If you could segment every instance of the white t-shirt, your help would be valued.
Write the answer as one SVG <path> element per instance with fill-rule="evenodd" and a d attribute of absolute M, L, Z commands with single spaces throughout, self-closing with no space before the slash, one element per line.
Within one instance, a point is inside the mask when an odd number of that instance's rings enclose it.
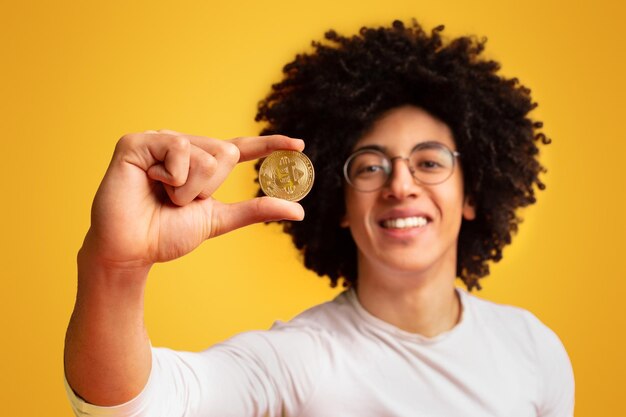
<path fill-rule="evenodd" d="M 401 330 L 369 314 L 359 303 L 353 290 L 341 294 L 333 301 L 311 308 L 287 323 L 277 322 L 271 330 L 244 333 L 199 353 L 179 352 L 161 348 L 153 348 L 153 366 L 147 385 L 135 399 L 117 407 L 97 407 L 84 402 L 65 384 L 76 416 L 189 417 L 229 416 L 370 417 L 403 416 L 480 417 L 494 416 L 509 417 L 573 417 L 574 393 L 573 372 L 566 351 L 557 336 L 530 313 L 521 309 L 485 301 L 458 289 L 463 309 L 461 321 L 451 330 L 430 339 Z"/>

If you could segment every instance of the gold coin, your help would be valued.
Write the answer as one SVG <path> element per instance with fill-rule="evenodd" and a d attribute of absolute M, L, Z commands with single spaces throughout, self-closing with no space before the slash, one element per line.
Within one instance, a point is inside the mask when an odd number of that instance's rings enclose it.
<path fill-rule="evenodd" d="M 262 190 L 266 195 L 292 201 L 299 201 L 307 195 L 312 187 L 314 179 L 314 171 L 313 166 L 309 158 L 305 154 L 295 151 L 280 150 L 282 151 L 275 151 L 265 158 L 259 170 L 259 182 Z"/>

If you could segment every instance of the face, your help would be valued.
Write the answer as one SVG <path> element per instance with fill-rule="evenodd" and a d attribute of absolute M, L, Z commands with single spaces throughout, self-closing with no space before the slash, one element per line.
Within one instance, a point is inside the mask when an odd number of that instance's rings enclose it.
<path fill-rule="evenodd" d="M 472 220 L 476 214 L 464 195 L 462 173 L 457 159 L 452 174 L 444 182 L 434 185 L 419 184 L 413 177 L 405 160 L 398 158 L 392 161 L 392 170 L 388 180 L 380 190 L 367 192 L 359 191 L 346 183 L 345 188 L 346 214 L 342 222 L 342 227 L 349 227 L 358 249 L 359 281 L 364 276 L 371 276 L 441 274 L 449 276 L 454 280 L 456 269 L 456 246 L 462 218 Z M 455 143 L 449 127 L 423 110 L 412 106 L 403 106 L 391 110 L 376 122 L 371 130 L 356 143 L 353 152 L 365 147 L 375 147 L 383 151 L 390 159 L 396 157 L 406 158 L 418 144 L 426 142 L 438 142 L 455 151 Z"/>

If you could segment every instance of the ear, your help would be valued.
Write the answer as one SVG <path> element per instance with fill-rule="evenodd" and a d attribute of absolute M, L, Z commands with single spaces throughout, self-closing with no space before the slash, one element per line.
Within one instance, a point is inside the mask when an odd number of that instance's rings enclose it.
<path fill-rule="evenodd" d="M 474 220 L 476 216 L 476 210 L 475 205 L 473 199 L 469 196 L 465 196 L 463 205 L 462 214 L 464 220 Z"/>
<path fill-rule="evenodd" d="M 343 228 L 349 228 L 349 223 L 346 214 L 344 214 L 340 222 L 340 227 Z"/>

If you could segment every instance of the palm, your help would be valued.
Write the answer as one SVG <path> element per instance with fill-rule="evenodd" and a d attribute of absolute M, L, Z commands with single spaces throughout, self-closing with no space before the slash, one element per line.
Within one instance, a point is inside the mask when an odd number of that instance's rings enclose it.
<path fill-rule="evenodd" d="M 148 264 L 168 261 L 182 256 L 191 251 L 205 239 L 205 224 L 210 223 L 212 201 L 195 201 L 183 207 L 177 206 L 168 201 L 163 185 L 148 178 L 144 171 L 134 166 L 126 166 L 124 172 L 107 174 L 96 196 L 91 230 L 92 236 L 103 243 L 100 247 L 107 250 L 99 255 L 107 261 L 118 263 L 137 261 L 143 261 Z M 117 181 L 116 175 L 122 177 L 122 181 Z M 126 191 L 118 194 L 118 190 Z"/>
<path fill-rule="evenodd" d="M 211 215 L 214 206 L 217 202 L 211 198 L 203 201 L 195 201 L 184 207 L 179 207 L 171 205 L 162 205 L 155 217 L 149 233 L 154 237 L 149 240 L 157 244 L 150 250 L 151 258 L 154 262 L 163 262 L 178 258 L 192 251 L 206 239 L 211 237 Z"/>

